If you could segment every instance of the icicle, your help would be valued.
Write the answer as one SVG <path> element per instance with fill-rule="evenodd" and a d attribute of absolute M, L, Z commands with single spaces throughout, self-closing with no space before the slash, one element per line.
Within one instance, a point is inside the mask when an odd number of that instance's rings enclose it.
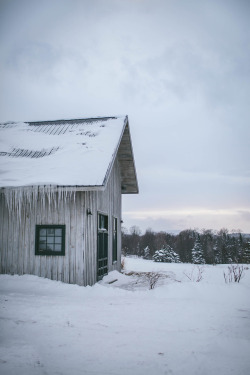
<path fill-rule="evenodd" d="M 51 185 L 47 186 L 38 186 L 31 186 L 11 188 L 4 188 L 3 191 L 8 209 L 10 214 L 16 216 L 21 220 L 22 211 L 28 213 L 32 210 L 36 212 L 38 200 L 41 204 L 41 208 L 45 213 L 46 205 L 47 200 L 49 210 L 58 210 L 62 202 L 66 207 L 66 203 L 73 203 L 74 207 L 76 202 L 75 197 L 77 189 L 76 187 L 64 187 Z"/>

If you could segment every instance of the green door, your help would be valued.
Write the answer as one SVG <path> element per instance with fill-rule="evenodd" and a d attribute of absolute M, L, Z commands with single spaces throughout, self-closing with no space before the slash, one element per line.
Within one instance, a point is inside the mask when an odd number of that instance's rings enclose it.
<path fill-rule="evenodd" d="M 108 216 L 99 213 L 98 218 L 98 234 L 97 255 L 97 279 L 98 281 L 102 279 L 104 275 L 108 274 Z"/>

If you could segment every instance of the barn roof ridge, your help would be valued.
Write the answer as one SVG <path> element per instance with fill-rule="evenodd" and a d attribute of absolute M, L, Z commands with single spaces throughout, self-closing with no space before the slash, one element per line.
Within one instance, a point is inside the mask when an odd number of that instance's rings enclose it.
<path fill-rule="evenodd" d="M 51 120 L 37 121 L 39 120 L 33 121 L 24 121 L 24 123 L 31 125 L 47 125 L 51 124 L 56 125 L 57 123 L 60 125 L 64 123 L 70 123 L 70 122 L 74 123 L 79 122 L 79 123 L 84 122 L 106 121 L 110 119 L 116 119 L 122 117 L 126 117 L 124 116 L 98 116 L 97 117 L 93 117 L 73 118 L 67 118 Z"/>

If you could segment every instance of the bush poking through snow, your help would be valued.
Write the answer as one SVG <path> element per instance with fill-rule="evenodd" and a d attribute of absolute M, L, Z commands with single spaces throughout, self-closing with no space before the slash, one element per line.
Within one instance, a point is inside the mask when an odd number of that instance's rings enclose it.
<path fill-rule="evenodd" d="M 244 275 L 244 269 L 243 265 L 230 265 L 229 267 L 228 265 L 228 270 L 227 274 L 224 270 L 224 279 L 226 283 L 237 282 L 239 283 L 241 279 Z"/>
<path fill-rule="evenodd" d="M 203 278 L 204 267 L 198 266 L 194 267 L 190 273 L 183 272 L 183 273 L 190 281 L 195 282 L 200 282 Z"/>
<path fill-rule="evenodd" d="M 147 281 L 150 290 L 155 288 L 156 285 L 160 278 L 162 278 L 162 275 L 160 273 L 156 272 L 147 272 L 143 274 L 143 278 Z"/>
<path fill-rule="evenodd" d="M 125 267 L 125 258 L 124 256 L 121 260 L 121 271 L 124 271 Z"/>
<path fill-rule="evenodd" d="M 132 271 L 128 273 L 125 274 L 128 276 L 137 276 L 137 279 L 136 284 L 143 283 L 147 283 L 149 287 L 150 290 L 155 288 L 155 287 L 159 280 L 165 278 L 169 276 L 162 274 L 161 273 L 152 271 L 153 272 L 136 272 Z"/>

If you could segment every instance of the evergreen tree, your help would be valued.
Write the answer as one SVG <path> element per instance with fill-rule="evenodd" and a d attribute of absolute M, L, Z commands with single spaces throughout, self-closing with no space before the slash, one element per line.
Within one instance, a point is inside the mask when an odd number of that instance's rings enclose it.
<path fill-rule="evenodd" d="M 144 259 L 150 259 L 150 250 L 149 246 L 146 246 L 145 250 L 144 248 Z"/>
<path fill-rule="evenodd" d="M 244 252 L 245 248 L 244 250 L 244 242 L 241 232 L 239 232 L 239 237 L 237 243 L 237 254 L 238 262 L 241 262 Z"/>
<path fill-rule="evenodd" d="M 142 249 L 146 249 L 144 248 L 149 247 L 150 253 L 148 259 L 152 259 L 152 257 L 154 254 L 155 250 L 157 250 L 157 248 L 162 248 L 160 247 L 155 246 L 155 239 L 156 235 L 152 230 L 151 228 L 147 228 L 145 232 L 141 237 L 141 245 Z"/>
<path fill-rule="evenodd" d="M 226 255 L 227 263 L 234 263 L 235 261 L 235 243 L 234 245 L 235 239 L 231 237 L 230 236 L 229 234 L 227 239 L 226 246 Z"/>
<path fill-rule="evenodd" d="M 193 248 L 192 251 L 192 263 L 197 264 L 204 264 L 205 262 L 204 258 L 203 251 L 199 235 L 198 235 Z"/>
<path fill-rule="evenodd" d="M 180 258 L 178 254 L 172 249 L 172 255 L 173 263 L 180 263 Z"/>
<path fill-rule="evenodd" d="M 247 242 L 245 247 L 244 250 L 242 258 L 242 262 L 245 263 L 250 264 L 250 242 Z"/>
<path fill-rule="evenodd" d="M 176 237 L 175 250 L 176 250 L 180 257 L 180 261 L 183 262 L 191 262 L 192 260 L 192 252 L 191 252 L 194 245 L 195 240 L 197 233 L 196 231 L 190 229 L 188 230 L 181 231 Z"/>
<path fill-rule="evenodd" d="M 221 253 L 221 262 L 224 264 L 229 264 L 235 261 L 235 248 L 234 241 L 233 237 L 228 234 L 228 230 L 224 228 L 218 232 L 217 237 Z"/>
<path fill-rule="evenodd" d="M 213 264 L 215 263 L 214 254 L 214 234 L 212 230 L 208 229 L 203 229 L 201 234 L 200 237 L 201 242 L 205 261 L 206 264 Z"/>
<path fill-rule="evenodd" d="M 157 262 L 175 263 L 179 263 L 180 261 L 178 254 L 174 252 L 174 250 L 168 245 L 166 245 L 165 248 L 156 251 L 153 257 L 154 261 Z"/>
<path fill-rule="evenodd" d="M 213 247 L 214 257 L 214 263 L 217 264 L 221 264 L 222 262 L 222 258 L 220 249 L 218 245 L 217 240 L 216 241 Z"/>
<path fill-rule="evenodd" d="M 165 249 L 161 249 L 163 250 L 157 250 L 153 256 L 153 260 L 156 262 L 166 262 L 167 260 L 166 261 L 167 257 L 166 254 Z"/>

